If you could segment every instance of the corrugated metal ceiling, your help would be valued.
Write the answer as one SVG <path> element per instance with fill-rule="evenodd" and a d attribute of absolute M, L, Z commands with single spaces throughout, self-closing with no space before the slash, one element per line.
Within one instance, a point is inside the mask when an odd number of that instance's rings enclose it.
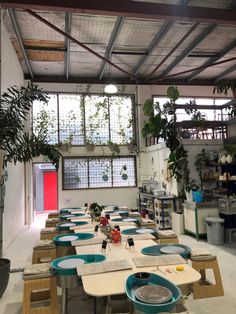
<path fill-rule="evenodd" d="M 118 18 L 114 16 L 94 15 L 72 13 L 71 19 L 70 35 L 97 53 L 107 58 L 131 75 L 135 73 L 139 81 L 143 81 L 159 64 L 160 66 L 151 78 L 160 77 L 167 67 L 174 63 L 174 67 L 165 75 L 169 75 L 201 66 L 213 56 L 218 61 L 236 57 L 236 43 L 225 55 L 220 55 L 224 48 L 236 40 L 236 25 L 218 25 L 204 37 L 201 33 L 209 28 L 209 23 L 204 22 L 197 24 L 193 21 L 183 21 L 169 22 L 165 20 L 160 20 L 137 18 L 124 18 L 120 28 L 113 30 Z M 65 79 L 65 59 L 67 46 L 64 36 L 21 9 L 14 10 L 16 20 L 34 77 L 56 77 Z M 69 58 L 68 77 L 81 79 L 86 78 L 93 80 L 98 80 L 103 61 L 77 44 L 71 42 L 67 52 Z M 225 0 L 198 0 L 182 1 L 178 0 L 160 1 L 141 1 L 146 2 L 180 5 L 184 3 L 189 6 L 225 9 L 230 7 L 235 1 Z M 29 75 L 23 55 L 17 42 L 17 37 L 8 10 L 4 9 L 4 18 L 9 34 L 17 51 L 25 74 Z M 47 11 L 45 7 L 45 11 L 34 11 L 42 17 L 65 32 L 66 25 L 64 12 Z M 205 69 L 194 78 L 196 82 L 200 80 L 211 81 L 227 68 L 235 64 L 235 61 Z M 106 64 L 101 79 L 110 77 L 114 79 L 118 78 L 129 79 L 128 75 Z M 174 80 L 180 79 L 187 82 L 191 72 L 172 78 Z M 186 34 L 195 24 L 197 26 L 187 38 Z M 201 40 L 194 47 L 190 47 L 200 36 Z M 226 77 L 235 78 L 235 70 Z M 168 53 L 170 54 L 165 62 L 161 63 Z M 185 53 L 181 60 L 176 60 Z M 113 47 L 107 52 L 109 45 Z M 177 46 L 183 38 L 181 45 Z"/>

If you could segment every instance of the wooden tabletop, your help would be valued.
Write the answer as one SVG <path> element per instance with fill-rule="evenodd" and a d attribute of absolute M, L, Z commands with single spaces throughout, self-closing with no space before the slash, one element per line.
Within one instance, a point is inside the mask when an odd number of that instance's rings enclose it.
<path fill-rule="evenodd" d="M 78 247 L 76 247 L 76 254 L 106 254 L 106 260 L 109 261 L 122 259 L 126 259 L 132 266 L 132 270 L 126 270 L 82 276 L 83 286 L 86 293 L 93 296 L 98 297 L 121 294 L 124 293 L 125 282 L 128 276 L 133 273 L 143 271 L 147 271 L 155 273 L 172 281 L 177 285 L 186 285 L 200 280 L 200 273 L 195 270 L 190 266 L 186 264 L 182 264 L 185 270 L 181 271 L 176 271 L 176 265 L 166 266 L 158 266 L 137 268 L 133 262 L 132 258 L 136 256 L 144 256 L 141 252 L 141 248 L 153 245 L 153 240 L 136 240 L 134 248 L 126 248 L 126 242 L 122 242 L 117 244 L 110 244 L 110 250 L 108 246 L 105 253 L 101 252 L 101 246 L 100 244 Z"/>

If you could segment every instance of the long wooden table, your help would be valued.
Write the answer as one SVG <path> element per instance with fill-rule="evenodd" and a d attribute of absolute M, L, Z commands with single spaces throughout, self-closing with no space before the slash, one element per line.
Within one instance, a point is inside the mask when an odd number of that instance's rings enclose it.
<path fill-rule="evenodd" d="M 96 274 L 82 276 L 83 287 L 86 293 L 92 296 L 97 297 L 116 295 L 121 294 L 125 292 L 125 283 L 128 276 L 133 273 L 143 271 L 147 271 L 152 272 L 164 277 L 181 287 L 191 284 L 200 280 L 200 273 L 195 270 L 188 264 L 183 264 L 184 270 L 179 272 L 175 271 L 177 265 L 153 267 L 147 267 L 137 268 L 131 258 L 138 256 L 144 256 L 141 252 L 141 248 L 153 245 L 155 243 L 151 240 L 136 240 L 134 248 L 126 248 L 126 243 L 122 242 L 117 244 L 112 243 L 106 250 L 105 254 L 108 261 L 126 259 L 132 266 L 132 270 L 126 270 L 111 272 Z M 95 244 L 97 245 L 82 246 L 76 247 L 76 254 L 97 254 L 101 253 L 101 245 Z M 167 270 L 171 268 L 174 271 L 170 273 Z"/>

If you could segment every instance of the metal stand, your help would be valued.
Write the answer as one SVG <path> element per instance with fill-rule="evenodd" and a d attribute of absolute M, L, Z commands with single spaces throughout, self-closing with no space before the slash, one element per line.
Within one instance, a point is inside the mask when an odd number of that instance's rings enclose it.
<path fill-rule="evenodd" d="M 66 314 L 67 312 L 67 296 L 68 292 L 67 288 L 62 288 L 62 314 Z"/>

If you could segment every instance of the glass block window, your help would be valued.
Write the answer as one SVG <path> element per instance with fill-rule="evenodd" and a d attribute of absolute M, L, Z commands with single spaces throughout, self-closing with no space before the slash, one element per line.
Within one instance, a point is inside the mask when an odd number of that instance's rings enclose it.
<path fill-rule="evenodd" d="M 72 145 L 83 145 L 84 141 L 84 110 L 81 104 L 81 95 L 61 94 L 59 96 L 59 139 L 63 142 L 70 139 L 72 140 Z"/>
<path fill-rule="evenodd" d="M 96 145 L 107 145 L 110 141 L 119 145 L 132 143 L 134 139 L 135 129 L 134 120 L 135 122 L 134 111 L 134 98 L 132 95 L 122 96 L 106 96 L 91 94 L 92 95 L 76 94 L 71 94 L 49 94 L 50 99 L 48 104 L 42 104 L 38 102 L 34 102 L 33 107 L 33 130 L 35 134 L 45 135 L 51 144 L 55 144 L 59 142 L 65 143 L 69 141 L 74 145 L 84 145 L 87 143 L 92 143 Z"/>
<path fill-rule="evenodd" d="M 88 183 L 88 166 L 87 159 L 85 158 L 65 158 L 63 161 L 63 183 L 64 189 L 71 189 L 88 188 L 89 184 Z"/>
<path fill-rule="evenodd" d="M 129 187 L 136 187 L 136 161 L 134 156 L 126 156 L 124 157 L 63 157 L 63 190 L 102 188 Z"/>
<path fill-rule="evenodd" d="M 110 122 L 111 128 L 110 126 L 111 134 L 111 141 L 118 144 L 126 144 L 132 142 L 134 135 L 133 113 L 132 110 L 132 100 L 130 97 L 122 96 L 112 96 L 109 98 L 110 116 Z"/>
<path fill-rule="evenodd" d="M 44 103 L 37 101 L 34 102 L 33 107 L 33 130 L 34 134 L 40 137 L 46 137 L 46 138 L 50 144 L 53 144 L 58 143 L 58 112 L 57 99 L 57 95 L 52 95 L 51 93 L 48 103 Z"/>
<path fill-rule="evenodd" d="M 85 111 L 85 141 L 88 143 L 94 143 L 95 145 L 104 144 L 109 140 L 109 122 L 108 105 L 108 101 L 107 97 L 104 97 L 96 95 L 92 95 L 84 97 Z"/>

